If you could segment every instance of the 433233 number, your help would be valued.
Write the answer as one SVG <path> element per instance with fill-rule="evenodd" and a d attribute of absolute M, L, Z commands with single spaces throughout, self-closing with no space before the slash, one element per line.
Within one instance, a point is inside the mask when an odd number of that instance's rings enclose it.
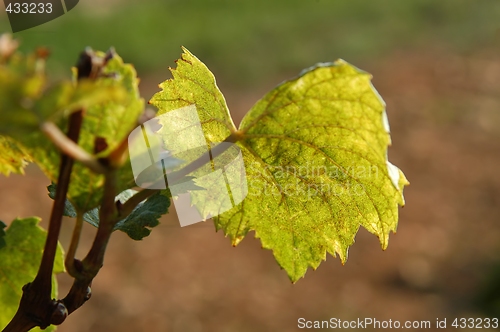
<path fill-rule="evenodd" d="M 10 14 L 11 13 L 18 14 L 22 13 L 23 14 L 48 14 L 52 13 L 53 9 L 52 7 L 52 3 L 9 3 L 6 8 L 6 12 Z"/>

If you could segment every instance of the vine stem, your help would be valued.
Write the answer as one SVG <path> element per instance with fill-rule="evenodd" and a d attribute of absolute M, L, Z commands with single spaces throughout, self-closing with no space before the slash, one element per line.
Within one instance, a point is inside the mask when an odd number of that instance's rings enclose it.
<path fill-rule="evenodd" d="M 50 219 L 49 227 L 40 269 L 32 284 L 33 287 L 42 287 L 50 289 L 49 296 L 50 296 L 53 265 L 55 257 L 64 209 L 66 199 L 70 181 L 70 177 L 74 161 L 72 158 L 65 154 L 61 154 L 61 161 L 60 172 L 59 174 L 56 193 Z M 83 118 L 81 110 L 70 115 L 68 137 L 71 140 L 76 143 L 79 137 Z"/>
<path fill-rule="evenodd" d="M 115 203 L 116 189 L 116 170 L 110 170 L 105 175 L 105 180 L 103 197 L 99 214 L 99 226 L 92 246 L 86 257 L 81 262 L 81 271 L 78 271 L 73 284 L 67 295 L 62 301 L 70 314 L 81 306 L 90 298 L 91 294 L 90 287 L 93 279 L 97 274 L 103 265 L 105 251 L 115 225 L 119 220 L 117 207 Z"/>
<path fill-rule="evenodd" d="M 56 192 L 50 218 L 48 231 L 44 249 L 40 266 L 36 276 L 32 283 L 26 284 L 23 288 L 23 294 L 17 311 L 14 317 L 2 332 L 21 332 L 28 331 L 35 326 L 39 326 L 43 329 L 47 327 L 51 324 L 62 323 L 61 317 L 52 317 L 55 313 L 56 309 L 60 308 L 57 302 L 51 299 L 52 287 L 52 274 L 65 203 L 70 180 L 71 171 L 74 163 L 73 159 L 62 153 Z M 78 141 L 83 118 L 81 110 L 71 114 L 69 120 L 68 138 L 74 142 Z"/>
<path fill-rule="evenodd" d="M 73 277 L 77 277 L 79 274 L 79 269 L 75 265 L 75 257 L 79 242 L 82 228 L 83 224 L 83 213 L 77 211 L 76 220 L 71 241 L 70 246 L 66 254 L 65 265 L 68 274 Z"/>
<path fill-rule="evenodd" d="M 67 137 L 54 125 L 43 123 L 40 128 L 54 143 L 62 151 L 56 192 L 50 218 L 48 232 L 40 266 L 34 281 L 23 286 L 23 294 L 17 311 L 14 317 L 4 329 L 3 332 L 25 332 L 36 326 L 44 329 L 50 325 L 59 325 L 67 318 L 68 311 L 63 301 L 58 301 L 51 299 L 52 287 L 52 274 L 64 210 L 74 159 L 80 159 L 91 169 L 95 164 L 78 145 L 78 141 L 83 119 L 83 109 L 69 115 L 69 127 Z M 81 54 L 76 67 L 78 72 L 77 79 L 89 78 L 95 80 L 99 74 L 100 70 L 107 60 L 113 56 L 112 51 L 108 53 L 103 61 L 94 56 L 90 49 Z"/>

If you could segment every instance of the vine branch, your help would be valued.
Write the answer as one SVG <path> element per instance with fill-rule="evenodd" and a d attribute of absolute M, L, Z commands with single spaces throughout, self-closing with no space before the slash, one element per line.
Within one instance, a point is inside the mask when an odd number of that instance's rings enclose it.
<path fill-rule="evenodd" d="M 83 109 L 71 114 L 69 118 L 68 132 L 66 136 L 54 125 L 47 123 L 43 124 L 41 130 L 62 150 L 56 192 L 49 222 L 49 227 L 40 266 L 34 281 L 23 286 L 23 294 L 17 311 L 14 317 L 3 330 L 3 332 L 25 332 L 37 326 L 44 329 L 50 325 L 59 325 L 65 320 L 69 312 L 65 300 L 59 301 L 51 299 L 52 287 L 52 277 L 54 261 L 56 253 L 61 225 L 74 159 L 83 159 L 89 161 L 85 155 L 78 146 L 78 141 L 83 119 Z M 96 58 L 90 49 L 81 54 L 77 64 L 78 79 L 86 78 L 95 79 L 99 76 L 100 70 L 113 55 L 112 51 L 108 52 L 104 60 Z M 98 231 L 95 242 L 101 243 L 98 239 L 104 238 L 102 234 L 106 229 Z M 98 255 L 89 253 L 90 258 L 97 256 L 96 262 L 103 256 L 103 251 L 98 251 Z M 73 308 L 73 303 L 69 302 Z"/>
<path fill-rule="evenodd" d="M 99 218 L 100 218 L 99 226 L 92 246 L 86 257 L 78 264 L 80 268 L 72 286 L 66 297 L 62 301 L 70 314 L 81 306 L 90 298 L 91 294 L 90 286 L 94 277 L 96 276 L 103 264 L 105 251 L 114 227 L 119 220 L 117 209 L 115 202 L 116 190 L 116 170 L 110 170 L 105 175 L 105 181 L 103 197 L 101 205 Z"/>
<path fill-rule="evenodd" d="M 62 153 L 56 192 L 50 218 L 48 231 L 41 262 L 38 272 L 33 282 L 26 284 L 23 288 L 23 294 L 17 311 L 14 317 L 2 332 L 14 332 L 27 331 L 35 326 L 39 326 L 43 329 L 52 324 L 58 325 L 66 318 L 67 314 L 66 308 L 56 301 L 51 299 L 52 285 L 52 274 L 55 257 L 67 193 L 69 186 L 71 172 L 74 163 L 73 159 Z M 70 114 L 69 127 L 67 138 L 77 143 L 79 137 L 82 121 L 82 110 Z"/>

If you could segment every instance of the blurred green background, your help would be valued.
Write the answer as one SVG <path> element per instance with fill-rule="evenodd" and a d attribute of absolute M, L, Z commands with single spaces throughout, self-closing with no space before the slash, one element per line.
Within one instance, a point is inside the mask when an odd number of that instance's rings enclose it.
<path fill-rule="evenodd" d="M 146 75 L 172 64 L 180 52 L 180 45 L 184 45 L 212 68 L 220 79 L 232 85 L 253 87 L 285 71 L 295 72 L 314 63 L 343 58 L 355 63 L 365 60 L 386 56 L 395 50 L 407 49 L 438 48 L 466 54 L 479 48 L 490 47 L 500 41 L 498 22 L 500 17 L 500 2 L 493 0 L 481 0 L 473 2 L 466 0 L 410 0 L 406 1 L 390 0 L 367 1 L 359 0 L 342 1 L 338 0 L 256 0 L 252 1 L 236 0 L 157 0 L 137 1 L 115 0 L 107 1 L 81 0 L 76 10 L 44 25 L 15 34 L 23 41 L 22 48 L 28 50 L 40 45 L 48 46 L 52 51 L 52 65 L 60 71 L 75 63 L 76 55 L 86 46 L 104 50 L 113 45 L 123 58 L 135 64 L 141 75 Z M 5 12 L 1 11 L 0 31 L 9 31 Z"/>
<path fill-rule="evenodd" d="M 183 44 L 213 71 L 237 123 L 258 98 L 280 82 L 296 75 L 303 69 L 317 63 L 342 58 L 373 74 L 375 86 L 386 101 L 393 141 L 389 154 L 390 160 L 404 171 L 412 185 L 404 190 L 407 205 L 401 210 L 398 233 L 391 235 L 389 248 L 383 253 L 375 237 L 360 229 L 346 266 L 330 256 L 315 272 L 309 271 L 304 279 L 292 286 L 269 252 L 263 250 L 251 234 L 236 249 L 208 223 L 180 228 L 173 210 L 143 242 L 132 242 L 120 233 L 113 237 L 103 269 L 94 282 L 92 300 L 68 318 L 59 331 L 274 331 L 297 331 L 297 318 L 312 320 L 336 317 L 344 320 L 371 317 L 381 320 L 434 320 L 448 318 L 448 328 L 455 317 L 500 317 L 500 175 L 500 0 L 379 0 L 375 1 L 305 0 L 190 0 L 179 1 L 81 0 L 79 5 L 67 14 L 47 24 L 15 34 L 26 51 L 42 45 L 51 49 L 49 69 L 53 78 L 68 77 L 80 51 L 87 46 L 102 50 L 114 46 L 125 61 L 134 64 L 141 79 L 141 90 L 146 100 L 158 90 L 157 84 L 170 77 L 168 69 L 180 55 Z M 18 216 L 38 215 L 47 220 L 51 203 L 46 194 L 47 181 L 35 167 L 29 167 L 26 175 L 0 178 L 0 220 L 9 221 Z M 68 220 L 63 229 L 62 242 L 67 248 L 73 221 Z M 93 229 L 88 226 L 80 254 L 84 255 L 93 236 Z M 0 31 L 9 31 L 6 13 L 0 10 Z M 61 294 L 70 286 L 69 278 L 60 276 Z"/>

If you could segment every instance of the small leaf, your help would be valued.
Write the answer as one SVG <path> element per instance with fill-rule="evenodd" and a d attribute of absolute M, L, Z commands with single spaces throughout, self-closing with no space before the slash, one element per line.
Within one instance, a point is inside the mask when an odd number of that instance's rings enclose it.
<path fill-rule="evenodd" d="M 38 226 L 40 219 L 32 216 L 31 218 L 19 219 L 14 220 L 7 229 L 3 238 L 6 243 L 4 247 L 0 249 L 0 308 L 0 329 L 3 329 L 13 317 L 18 307 L 22 294 L 22 287 L 27 283 L 32 281 L 36 275 L 42 255 L 47 232 Z M 59 244 L 57 251 L 53 271 L 56 274 L 64 271 L 64 261 L 62 248 Z M 57 282 L 54 275 L 52 282 L 52 297 L 57 299 Z M 54 331 L 56 327 L 50 326 L 46 331 Z M 32 331 L 41 331 L 37 328 Z"/>
<path fill-rule="evenodd" d="M 66 199 L 63 214 L 65 216 L 76 218 L 77 214 L 77 213 L 74 207 L 68 199 Z M 55 183 L 51 183 L 47 188 L 49 194 L 48 194 L 51 199 L 55 199 L 56 192 L 57 188 L 57 186 Z"/>
<path fill-rule="evenodd" d="M 21 144 L 9 137 L 3 136 L 0 135 L 0 173 L 7 176 L 11 173 L 24 174 L 24 169 L 29 162 L 32 161 L 31 157 L 25 152 L 25 148 L 22 147 Z"/>
<path fill-rule="evenodd" d="M 114 230 L 119 230 L 126 233 L 129 237 L 135 240 L 141 240 L 150 234 L 150 228 L 155 227 L 159 224 L 158 220 L 162 215 L 167 213 L 170 205 L 170 199 L 159 192 L 139 204 L 127 217 L 120 221 L 115 225 Z M 99 227 L 99 208 L 95 208 L 83 214 L 83 220 L 96 227 Z M 115 201 L 119 201 L 123 204 L 138 191 L 128 189 L 116 196 Z M 65 206 L 64 215 L 75 218 L 77 214 L 76 210 L 70 202 L 66 199 Z M 50 196 L 54 200 L 56 189 L 56 185 L 52 184 L 47 187 Z"/>
<path fill-rule="evenodd" d="M 115 224 L 115 230 L 117 229 L 126 233 L 131 238 L 135 240 L 140 240 L 149 235 L 151 231 L 149 228 L 156 227 L 159 223 L 158 219 L 163 215 L 167 213 L 170 205 L 170 199 L 159 193 L 157 193 L 138 205 L 129 216 Z M 128 190 L 122 193 L 124 201 L 128 200 L 135 192 L 134 190 Z"/>

